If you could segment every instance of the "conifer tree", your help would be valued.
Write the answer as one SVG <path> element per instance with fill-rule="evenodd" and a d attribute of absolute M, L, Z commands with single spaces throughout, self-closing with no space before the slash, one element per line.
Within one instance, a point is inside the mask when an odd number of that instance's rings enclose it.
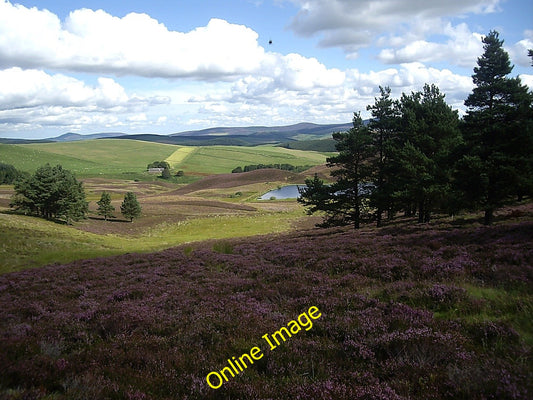
<path fill-rule="evenodd" d="M 96 202 L 98 206 L 97 211 L 98 215 L 103 215 L 106 222 L 108 217 L 114 217 L 113 212 L 115 211 L 115 207 L 111 204 L 111 198 L 110 194 L 104 191 L 101 196 L 100 200 Z"/>
<path fill-rule="evenodd" d="M 11 206 L 19 210 L 49 219 L 57 218 L 66 220 L 67 223 L 85 218 L 88 209 L 88 205 L 82 183 L 78 181 L 70 171 L 63 169 L 61 165 L 53 167 L 47 164 L 36 170 L 34 174 L 16 182 L 14 188 L 16 193 L 11 202 Z"/>
<path fill-rule="evenodd" d="M 445 207 L 451 190 L 452 158 L 462 141 L 459 126 L 458 113 L 451 108 L 445 101 L 445 97 L 435 85 L 426 85 L 421 92 L 416 92 L 409 95 L 403 94 L 400 103 L 401 116 L 399 120 L 399 145 L 395 150 L 395 176 L 396 180 L 395 197 L 403 202 L 404 209 L 414 203 L 418 210 L 418 223 L 429 222 L 432 212 Z"/>
<path fill-rule="evenodd" d="M 531 193 L 533 172 L 532 168 L 531 153 L 533 149 L 532 111 L 532 95 L 519 79 L 508 77 L 513 68 L 497 32 L 493 31 L 483 38 L 484 52 L 477 62 L 478 66 L 474 68 L 473 82 L 475 87 L 464 103 L 469 108 L 464 119 L 465 154 L 457 166 L 457 183 L 462 192 L 465 205 L 471 208 L 481 208 L 485 211 L 484 224 L 492 224 L 494 211 L 506 203 L 513 196 Z"/>
<path fill-rule="evenodd" d="M 333 168 L 331 174 L 336 180 L 331 186 L 325 186 L 316 176 L 313 181 L 307 181 L 308 186 L 300 191 L 300 202 L 310 207 L 309 212 L 322 211 L 326 214 L 322 226 L 331 226 L 352 224 L 355 229 L 360 228 L 360 223 L 364 218 L 365 201 L 369 196 L 369 189 L 364 186 L 369 183 L 370 175 L 369 159 L 371 155 L 371 139 L 368 129 L 364 124 L 359 114 L 354 113 L 353 126 L 349 131 L 333 133 L 333 138 L 336 142 L 337 155 L 327 159 L 327 165 Z"/>
<path fill-rule="evenodd" d="M 138 218 L 141 214 L 141 207 L 137 199 L 135 194 L 132 192 L 128 192 L 125 196 L 123 202 L 121 206 L 121 212 L 125 218 L 129 218 L 131 223 L 133 220 L 133 218 Z"/>
<path fill-rule="evenodd" d="M 335 206 L 332 200 L 333 195 L 330 186 L 325 184 L 323 180 L 318 177 L 318 174 L 315 173 L 314 178 L 305 180 L 306 187 L 299 187 L 298 190 L 300 196 L 297 199 L 297 201 L 307 207 L 306 211 L 309 216 L 317 212 L 325 212 L 327 214 L 334 211 Z"/>
<path fill-rule="evenodd" d="M 393 200 L 392 195 L 393 191 L 394 179 L 391 173 L 393 144 L 395 140 L 398 120 L 399 116 L 397 106 L 397 102 L 390 98 L 391 92 L 390 86 L 384 88 L 380 86 L 380 97 L 375 99 L 374 105 L 367 106 L 367 110 L 371 111 L 372 118 L 368 125 L 371 135 L 375 156 L 372 162 L 374 174 L 374 181 L 375 187 L 372 194 L 371 203 L 376 209 L 375 216 L 376 214 L 377 227 L 381 226 L 383 212 L 388 211 L 392 214 L 393 204 Z"/>

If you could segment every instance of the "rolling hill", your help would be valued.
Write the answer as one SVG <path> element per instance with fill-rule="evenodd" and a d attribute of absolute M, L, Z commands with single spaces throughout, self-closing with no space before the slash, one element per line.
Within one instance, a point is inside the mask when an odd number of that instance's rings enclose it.
<path fill-rule="evenodd" d="M 240 127 L 219 127 L 193 131 L 189 131 L 168 135 L 143 134 L 127 135 L 123 135 L 116 138 L 125 139 L 131 139 L 170 144 L 196 146 L 210 146 L 217 145 L 240 146 L 254 146 L 264 144 L 297 143 L 301 141 L 330 139 L 333 132 L 345 131 L 351 128 L 352 124 L 332 124 L 324 125 L 308 123 L 294 124 L 296 125 L 270 127 L 262 126 Z"/>
<path fill-rule="evenodd" d="M 99 139 L 81 141 L 25 144 L 0 144 L 0 161 L 12 165 L 21 170 L 31 172 L 40 166 L 49 163 L 53 165 L 60 164 L 80 177 L 107 177 L 127 179 L 143 179 L 147 165 L 153 161 L 168 160 L 174 170 L 183 170 L 186 174 L 203 176 L 211 174 L 228 173 L 238 166 L 261 163 L 266 164 L 285 163 L 297 166 L 323 164 L 327 154 L 311 151 L 305 151 L 265 145 L 252 147 L 234 146 L 201 146 L 189 147 L 127 139 Z"/>
<path fill-rule="evenodd" d="M 0 138 L 0 143 L 13 144 L 21 144 L 55 142 L 65 142 L 112 138 L 119 139 L 128 139 L 167 144 L 196 146 L 219 145 L 252 146 L 262 144 L 268 144 L 307 140 L 316 140 L 330 138 L 333 132 L 349 130 L 353 124 L 324 124 L 300 123 L 295 125 L 269 127 L 265 126 L 235 127 L 218 127 L 199 130 L 187 131 L 167 135 L 155 134 L 128 134 L 117 132 L 104 132 L 83 135 L 69 132 L 55 137 L 40 140 L 10 139 Z"/>

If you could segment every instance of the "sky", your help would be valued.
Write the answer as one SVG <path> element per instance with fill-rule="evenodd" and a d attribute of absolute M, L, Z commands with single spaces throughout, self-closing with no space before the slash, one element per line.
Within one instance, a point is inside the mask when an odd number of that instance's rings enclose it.
<path fill-rule="evenodd" d="M 57 136 L 67 132 L 86 134 L 100 132 L 147 133 L 165 134 L 222 126 L 277 126 L 305 122 L 322 123 L 350 123 L 354 112 L 360 112 L 363 118 L 370 117 L 366 108 L 379 94 L 379 86 L 389 86 L 394 97 L 422 89 L 425 83 L 436 84 L 445 95 L 447 102 L 461 114 L 465 112 L 464 101 L 473 88 L 471 77 L 478 57 L 483 53 L 482 36 L 497 29 L 514 66 L 512 74 L 533 89 L 533 68 L 526 49 L 533 49 L 533 2 L 529 0 L 162 0 L 97 1 L 79 0 L 0 0 L 0 137 L 36 139 Z"/>

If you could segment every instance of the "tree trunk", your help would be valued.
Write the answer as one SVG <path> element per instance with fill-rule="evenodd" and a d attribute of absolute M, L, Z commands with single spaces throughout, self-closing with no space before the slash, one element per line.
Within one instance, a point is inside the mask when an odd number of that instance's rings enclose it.
<path fill-rule="evenodd" d="M 423 223 L 424 221 L 424 214 L 425 212 L 424 207 L 424 203 L 423 201 L 419 201 L 418 209 L 419 207 L 418 214 L 418 223 Z"/>
<path fill-rule="evenodd" d="M 484 224 L 487 225 L 491 225 L 493 221 L 493 209 L 491 208 L 489 208 L 485 210 L 484 219 Z"/>

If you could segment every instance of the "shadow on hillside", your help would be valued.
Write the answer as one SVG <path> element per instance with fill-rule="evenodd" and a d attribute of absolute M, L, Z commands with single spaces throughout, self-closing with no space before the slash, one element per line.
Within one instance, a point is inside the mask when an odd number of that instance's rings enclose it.
<path fill-rule="evenodd" d="M 54 218 L 46 218 L 35 214 L 24 212 L 23 212 L 16 210 L 2 210 L 1 209 L 0 214 L 25 216 L 37 218 L 62 225 L 72 225 L 72 223 L 62 219 Z"/>
<path fill-rule="evenodd" d="M 13 215 L 21 215 L 34 217 L 43 219 L 44 220 L 56 223 L 62 225 L 70 225 L 67 221 L 61 219 L 53 218 L 49 219 L 38 216 L 30 213 L 26 213 L 15 210 L 0 210 L 0 214 Z M 126 219 L 110 217 L 106 221 L 104 217 L 88 216 L 87 219 L 107 222 L 111 222 L 130 223 L 131 221 Z"/>
<path fill-rule="evenodd" d="M 129 223 L 132 221 L 128 220 L 119 218 L 113 218 L 109 217 L 106 221 L 104 217 L 89 216 L 87 219 L 100 221 L 109 222 L 118 222 L 122 223 L 127 222 L 125 223 Z"/>

